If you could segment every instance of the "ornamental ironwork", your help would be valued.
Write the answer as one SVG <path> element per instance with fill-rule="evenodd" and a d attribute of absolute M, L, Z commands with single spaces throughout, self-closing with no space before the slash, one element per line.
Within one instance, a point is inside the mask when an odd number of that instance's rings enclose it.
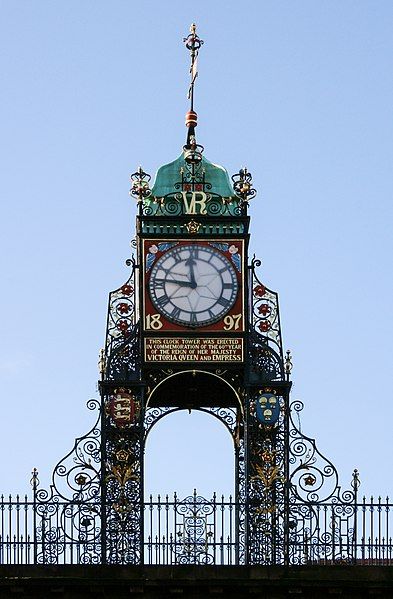
<path fill-rule="evenodd" d="M 389 499 L 359 498 L 359 474 L 355 469 L 350 489 L 342 492 L 335 467 L 318 451 L 314 439 L 305 436 L 295 424 L 302 406 L 298 401 L 290 405 L 289 432 L 291 443 L 287 462 L 281 448 L 285 440 L 280 432 L 285 415 L 270 429 L 264 429 L 255 416 L 254 406 L 258 398 L 258 393 L 250 408 L 252 432 L 249 493 L 226 499 L 220 497 L 204 498 L 195 491 L 185 498 L 150 498 L 140 502 L 131 489 L 138 482 L 138 473 L 133 468 L 127 443 L 117 448 L 108 478 L 111 490 L 104 499 L 100 493 L 100 427 L 98 421 L 85 437 L 76 440 L 73 450 L 55 468 L 50 491 L 40 489 L 37 470 L 32 475 L 32 497 L 0 497 L 0 564 L 142 563 L 149 564 L 285 564 L 289 565 L 342 563 L 368 565 L 393 565 L 393 544 L 391 536 L 390 513 L 393 507 Z M 146 419 L 146 435 L 155 421 L 172 411 L 151 409 Z M 239 434 L 235 418 L 227 411 L 225 417 L 237 443 Z M 245 514 L 250 525 L 247 532 L 239 529 L 239 522 Z M 99 406 L 94 401 L 88 403 L 91 410 Z M 217 408 L 216 418 L 224 415 Z"/>
<path fill-rule="evenodd" d="M 219 420 L 232 436 L 235 459 L 236 486 L 234 497 L 202 497 L 196 490 L 183 499 L 178 496 L 145 500 L 143 493 L 143 461 L 147 438 L 157 421 L 187 406 L 156 403 L 162 384 L 181 373 L 178 367 L 141 369 L 138 313 L 135 300 L 137 263 L 130 259 L 131 274 L 126 282 L 109 296 L 106 343 L 100 357 L 100 401 L 90 400 L 87 407 L 98 412 L 96 422 L 86 435 L 76 440 L 73 449 L 55 466 L 49 490 L 40 488 L 37 470 L 32 475 L 32 498 L 0 498 L 0 563 L 161 564 L 327 564 L 336 563 L 393 564 L 389 513 L 393 506 L 389 501 L 359 500 L 359 474 L 355 471 L 350 489 L 342 491 L 336 468 L 318 449 L 315 440 L 301 432 L 299 416 L 304 404 L 289 399 L 292 364 L 290 353 L 283 351 L 277 294 L 265 286 L 255 273 L 260 261 L 253 259 L 249 269 L 250 306 L 247 339 L 249 362 L 247 377 L 241 370 L 230 368 L 205 368 L 201 373 L 223 383 L 230 397 L 228 405 L 205 406 L 193 403 L 191 407 Z M 234 268 L 242 268 L 236 256 L 233 252 Z M 210 243 L 217 246 L 229 245 L 221 240 Z"/>
<path fill-rule="evenodd" d="M 191 215 L 198 218 L 225 216 L 235 217 L 244 214 L 237 197 L 223 197 L 215 192 L 209 191 L 211 186 L 207 183 L 196 184 L 189 184 L 177 183 L 174 188 L 179 188 L 179 191 L 169 193 L 164 196 L 155 198 L 151 197 L 143 206 L 143 216 L 166 216 L 175 217 Z"/>
<path fill-rule="evenodd" d="M 194 86 L 197 75 L 197 58 L 202 43 L 193 24 L 184 42 L 191 56 L 187 142 L 179 159 L 162 167 L 151 189 L 151 177 L 141 167 L 131 175 L 131 193 L 138 205 L 137 229 L 138 257 L 126 260 L 131 272 L 123 285 L 109 294 L 105 346 L 99 354 L 99 400 L 88 400 L 88 409 L 97 412 L 91 431 L 76 440 L 71 451 L 55 466 L 49 489 L 41 489 L 37 469 L 31 474 L 32 497 L 0 497 L 0 564 L 54 564 L 273 565 L 334 564 L 393 565 L 393 547 L 390 515 L 393 505 L 390 501 L 359 499 L 359 474 L 355 469 L 349 489 L 342 489 L 335 465 L 320 452 L 314 439 L 305 435 L 300 426 L 301 401 L 290 401 L 292 360 L 289 350 L 284 353 L 277 293 L 268 288 L 256 274 L 261 261 L 254 257 L 244 273 L 243 248 L 247 246 L 249 219 L 247 213 L 249 202 L 256 194 L 250 172 L 244 167 L 229 180 L 226 170 L 203 158 L 203 148 L 196 140 L 197 115 L 194 109 Z M 235 468 L 235 493 L 230 498 L 214 495 L 208 499 L 192 488 L 186 497 L 144 498 L 144 455 L 149 434 L 159 421 L 180 410 L 196 410 L 220 421 L 232 438 Z M 169 284 L 185 301 L 166 310 L 170 295 L 163 290 Z M 199 301 L 214 299 L 204 307 L 205 317 L 195 319 Z M 160 347 L 160 360 L 154 361 L 155 353 L 146 351 L 148 341 Z M 189 292 L 202 289 L 192 310 Z M 175 246 L 186 247 L 189 251 L 180 259 Z M 230 341 L 234 349 L 212 352 Z M 164 347 L 161 340 L 169 340 L 176 351 Z M 196 259 L 198 252 L 205 251 L 206 260 Z M 179 262 L 190 268 L 177 273 Z M 204 270 L 198 262 L 217 266 Z M 173 273 L 157 276 L 158 263 L 163 273 Z M 202 277 L 211 278 L 214 284 L 206 283 Z"/>
<path fill-rule="evenodd" d="M 241 199 L 244 206 L 247 207 L 249 200 L 253 199 L 256 195 L 256 191 L 252 185 L 252 176 L 245 166 L 237 173 L 232 176 L 233 188 L 235 192 Z"/>
<path fill-rule="evenodd" d="M 110 293 L 107 320 L 106 341 L 103 359 L 104 367 L 104 375 L 106 379 L 127 381 L 137 379 L 139 375 L 140 354 L 138 333 L 139 329 L 137 318 L 135 295 L 136 291 L 136 266 L 134 257 L 126 262 L 131 268 L 131 273 L 127 281 L 118 289 Z"/>

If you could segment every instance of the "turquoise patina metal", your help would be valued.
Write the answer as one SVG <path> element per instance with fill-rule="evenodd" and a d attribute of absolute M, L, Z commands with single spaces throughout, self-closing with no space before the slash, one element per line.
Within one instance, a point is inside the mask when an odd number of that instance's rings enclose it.
<path fill-rule="evenodd" d="M 218 216 L 239 216 L 242 199 L 235 191 L 227 172 L 223 167 L 214 164 L 197 152 L 198 159 L 194 161 L 187 160 L 185 153 L 174 161 L 159 168 L 151 192 L 143 198 L 143 215 L 148 216 L 170 216 L 193 215 Z"/>
<path fill-rule="evenodd" d="M 189 169 L 189 165 L 185 162 L 183 153 L 177 159 L 170 163 L 162 166 L 158 169 L 151 195 L 157 198 L 160 198 L 180 190 L 178 185 L 182 180 L 182 173 L 186 173 Z M 203 157 L 197 168 L 197 182 L 199 178 L 198 173 L 203 170 L 205 181 L 209 184 L 209 191 L 222 197 L 228 198 L 236 196 L 229 178 L 227 171 L 221 166 L 217 165 Z"/>

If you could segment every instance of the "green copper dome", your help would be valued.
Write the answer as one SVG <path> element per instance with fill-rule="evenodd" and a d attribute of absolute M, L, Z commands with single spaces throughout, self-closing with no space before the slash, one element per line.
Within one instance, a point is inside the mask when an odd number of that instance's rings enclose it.
<path fill-rule="evenodd" d="M 183 154 L 174 161 L 159 168 L 157 172 L 151 195 L 155 197 L 162 197 L 180 190 L 175 188 L 175 184 L 179 184 L 182 179 L 182 170 L 187 173 L 188 167 L 184 159 Z M 235 197 L 235 193 L 231 184 L 227 171 L 221 166 L 212 163 L 203 156 L 201 161 L 197 168 L 198 172 L 204 172 L 204 176 L 205 182 L 209 184 L 209 191 L 223 197 Z"/>

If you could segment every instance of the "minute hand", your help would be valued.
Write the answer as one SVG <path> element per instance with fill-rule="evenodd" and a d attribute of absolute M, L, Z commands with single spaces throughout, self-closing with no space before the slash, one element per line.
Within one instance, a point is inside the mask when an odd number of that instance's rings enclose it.
<path fill-rule="evenodd" d="M 194 265 L 196 265 L 196 263 L 190 256 L 190 258 L 186 260 L 185 264 L 190 267 L 190 285 L 192 289 L 196 289 L 197 285 L 195 278 L 194 269 Z"/>
<path fill-rule="evenodd" d="M 188 281 L 184 281 L 168 279 L 165 282 L 168 284 L 173 284 L 184 287 L 188 287 L 192 288 L 193 286 L 192 282 Z"/>

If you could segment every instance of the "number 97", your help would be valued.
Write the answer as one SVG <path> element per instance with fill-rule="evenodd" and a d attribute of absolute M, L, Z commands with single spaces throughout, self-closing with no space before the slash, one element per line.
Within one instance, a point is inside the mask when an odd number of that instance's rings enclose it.
<path fill-rule="evenodd" d="M 228 331 L 231 330 L 238 330 L 240 325 L 241 315 L 242 314 L 239 314 L 235 315 L 229 315 L 225 316 L 223 320 L 224 324 L 224 330 Z"/>

